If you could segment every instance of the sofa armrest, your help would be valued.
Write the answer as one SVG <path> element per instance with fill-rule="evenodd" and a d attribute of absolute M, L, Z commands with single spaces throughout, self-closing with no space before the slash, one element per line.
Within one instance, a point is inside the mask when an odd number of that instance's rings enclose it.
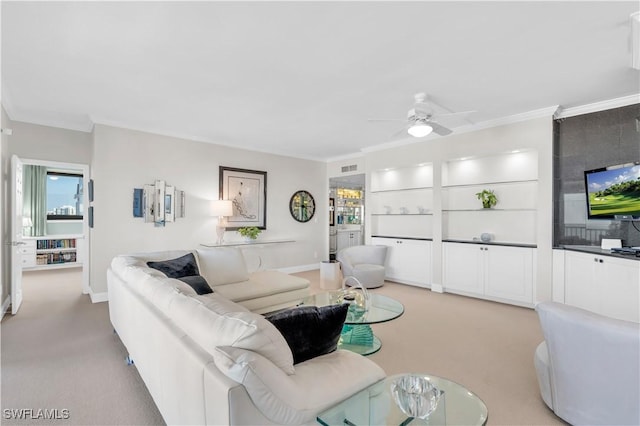
<path fill-rule="evenodd" d="M 303 424 L 312 422 L 318 413 L 332 406 L 385 377 L 384 371 L 372 361 L 350 351 L 340 350 L 297 364 L 295 374 L 287 375 L 268 360 L 255 352 L 229 347 L 220 347 L 214 357 L 217 366 L 227 376 L 243 384 L 255 405 L 262 414 L 272 422 L 280 424 Z"/>

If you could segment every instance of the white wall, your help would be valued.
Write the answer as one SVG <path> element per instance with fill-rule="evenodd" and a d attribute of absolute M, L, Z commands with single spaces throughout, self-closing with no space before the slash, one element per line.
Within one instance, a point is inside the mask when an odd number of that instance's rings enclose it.
<path fill-rule="evenodd" d="M 364 161 L 367 171 L 367 188 L 370 187 L 371 172 L 387 168 L 415 166 L 420 163 L 432 163 L 434 192 L 433 197 L 433 282 L 438 284 L 442 283 L 442 205 L 441 193 L 443 164 L 452 159 L 471 156 L 482 156 L 527 148 L 536 150 L 538 154 L 538 189 L 535 236 L 538 254 L 536 300 L 551 300 L 552 242 L 552 218 L 553 194 L 552 190 L 553 122 L 551 115 L 545 117 L 459 134 L 454 133 L 446 137 L 435 138 L 382 150 L 365 153 Z M 339 162 L 335 162 L 327 168 L 335 171 Z M 366 227 L 367 241 L 370 242 L 370 227 Z"/>
<path fill-rule="evenodd" d="M 22 158 L 89 165 L 91 160 L 92 142 L 91 134 L 83 132 L 27 123 L 12 120 L 11 125 L 13 133 L 9 140 L 9 155 L 16 155 Z"/>
<path fill-rule="evenodd" d="M 93 293 L 106 292 L 106 271 L 112 258 L 118 254 L 181 248 L 196 248 L 200 243 L 215 241 L 216 219 L 210 216 L 210 200 L 218 198 L 219 165 L 267 172 L 267 230 L 261 234 L 260 239 L 294 239 L 295 243 L 270 246 L 266 248 L 255 248 L 269 268 L 303 267 L 318 264 L 328 252 L 327 236 L 328 209 L 323 209 L 327 196 L 327 176 L 325 163 L 299 159 L 174 138 L 136 131 L 100 125 L 96 125 L 93 136 L 94 140 L 92 168 L 95 196 L 93 204 L 95 225 L 91 232 L 91 287 Z M 186 193 L 186 216 L 161 228 L 132 216 L 133 189 L 161 179 Z M 294 192 L 301 189 L 309 191 L 315 197 L 318 208 L 313 219 L 307 223 L 297 223 L 289 213 L 289 201 Z M 240 239 L 236 232 L 227 232 L 226 240 Z"/>

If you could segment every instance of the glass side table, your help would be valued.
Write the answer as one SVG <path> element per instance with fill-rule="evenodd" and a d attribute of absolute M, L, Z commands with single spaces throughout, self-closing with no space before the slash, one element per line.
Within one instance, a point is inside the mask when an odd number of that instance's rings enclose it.
<path fill-rule="evenodd" d="M 346 349 L 364 355 L 368 355 L 376 352 L 380 349 L 382 344 L 379 338 L 374 335 L 370 325 L 390 321 L 402 315 L 405 307 L 398 301 L 389 297 L 369 292 L 370 304 L 368 311 L 363 311 L 354 305 L 350 306 L 338 345 L 338 349 Z M 343 294 L 341 290 L 318 293 L 304 298 L 299 305 L 320 306 L 334 305 L 343 302 L 341 298 Z"/>
<path fill-rule="evenodd" d="M 391 393 L 391 383 L 405 374 L 398 374 L 382 380 L 368 387 L 344 401 L 318 414 L 317 423 L 326 426 L 341 425 L 356 426 L 367 425 L 398 425 L 402 426 L 435 425 L 486 425 L 488 417 L 487 407 L 479 397 L 461 385 L 440 377 L 429 375 L 422 375 L 443 393 L 437 407 L 426 419 L 409 417 L 403 413 L 395 401 Z"/>

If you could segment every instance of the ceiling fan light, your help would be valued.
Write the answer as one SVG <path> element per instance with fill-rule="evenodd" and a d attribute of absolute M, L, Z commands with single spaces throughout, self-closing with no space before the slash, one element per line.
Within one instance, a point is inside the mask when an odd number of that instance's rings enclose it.
<path fill-rule="evenodd" d="M 423 123 L 417 122 L 411 126 L 407 129 L 408 134 L 414 137 L 422 137 L 426 136 L 432 132 L 433 128 L 429 125 L 425 123 Z"/>

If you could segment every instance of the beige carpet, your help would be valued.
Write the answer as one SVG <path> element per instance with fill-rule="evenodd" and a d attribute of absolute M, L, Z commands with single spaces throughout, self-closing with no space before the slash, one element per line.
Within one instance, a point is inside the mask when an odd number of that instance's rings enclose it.
<path fill-rule="evenodd" d="M 1 324 L 1 400 L 3 424 L 20 424 L 133 425 L 162 424 L 162 419 L 135 368 L 125 365 L 126 350 L 112 330 L 108 317 L 107 303 L 91 304 L 88 297 L 81 295 L 79 272 L 67 271 L 25 274 L 25 301 L 17 317 L 6 315 Z M 387 282 L 384 287 L 373 291 L 396 298 L 405 305 L 405 313 L 400 318 L 372 327 L 383 343 L 382 349 L 369 357 L 391 374 L 406 372 L 421 372 L 448 378 L 463 385 L 483 399 L 489 410 L 489 425 L 551 425 L 563 423 L 548 410 L 539 396 L 532 358 L 535 347 L 543 339 L 534 310 L 446 294 L 437 294 L 424 289 Z M 18 421 L 7 420 L 5 409 L 69 409 L 70 419 Z M 313 292 L 319 291 L 319 271 L 296 274 L 311 279 Z"/>

